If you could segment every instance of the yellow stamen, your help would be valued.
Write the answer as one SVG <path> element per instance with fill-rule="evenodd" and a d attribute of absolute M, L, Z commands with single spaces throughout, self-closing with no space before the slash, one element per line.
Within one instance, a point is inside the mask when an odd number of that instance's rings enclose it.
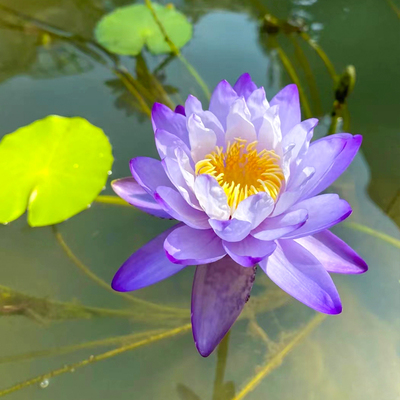
<path fill-rule="evenodd" d="M 197 162 L 195 169 L 196 175 L 203 174 L 207 174 L 213 176 L 224 190 L 227 196 L 229 205 L 233 210 L 237 208 L 238 204 L 246 198 L 259 192 L 267 192 L 275 201 L 279 193 L 284 177 L 282 170 L 279 165 L 279 157 L 273 150 L 269 151 L 264 149 L 258 153 L 256 149 L 258 142 L 256 141 L 249 143 L 245 140 L 238 138 L 232 144 L 228 144 L 226 151 L 224 152 L 222 147 L 216 147 L 214 151 L 206 156 L 204 160 Z"/>

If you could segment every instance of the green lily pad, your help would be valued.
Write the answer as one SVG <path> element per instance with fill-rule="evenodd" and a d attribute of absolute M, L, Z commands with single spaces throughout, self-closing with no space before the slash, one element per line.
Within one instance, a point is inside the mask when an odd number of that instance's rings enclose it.
<path fill-rule="evenodd" d="M 113 160 L 110 143 L 102 130 L 80 117 L 70 118 L 52 115 L 20 128 L 14 132 L 5 136 L 0 143 L 0 223 L 6 224 L 18 218 L 28 209 L 28 223 L 32 226 L 43 226 L 59 223 L 75 215 L 88 207 L 105 185 Z"/>
<path fill-rule="evenodd" d="M 97 25 L 95 31 L 95 35 L 98 42 L 110 51 L 117 54 L 126 55 L 135 55 L 139 54 L 145 44 L 153 54 L 169 53 L 171 50 L 154 18 L 149 9 L 144 4 L 137 4 L 119 8 L 102 18 Z M 153 2 L 154 10 L 169 37 L 175 45 L 179 48 L 183 47 L 192 37 L 192 26 L 183 14 L 178 11 L 171 5 L 163 6 Z"/>

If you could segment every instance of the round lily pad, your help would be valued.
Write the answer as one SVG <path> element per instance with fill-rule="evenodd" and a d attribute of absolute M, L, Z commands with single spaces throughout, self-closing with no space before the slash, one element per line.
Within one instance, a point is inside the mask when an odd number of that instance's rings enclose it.
<path fill-rule="evenodd" d="M 28 209 L 28 223 L 32 226 L 44 226 L 58 223 L 67 219 L 87 208 L 103 188 L 112 165 L 113 160 L 110 143 L 102 130 L 80 117 L 67 118 L 53 115 L 20 128 L 14 132 L 5 136 L 0 143 L 0 223 L 6 224 L 16 219 Z"/>
<path fill-rule="evenodd" d="M 145 44 L 153 54 L 169 53 L 171 50 L 154 18 L 149 9 L 144 4 L 137 4 L 119 8 L 109 14 L 105 15 L 98 23 L 95 30 L 95 35 L 98 42 L 110 51 L 117 54 L 126 55 L 136 55 L 140 53 Z M 183 14 L 178 11 L 171 5 L 163 6 L 153 2 L 153 7 L 158 18 L 172 42 L 179 48 L 183 47 L 192 37 L 192 26 Z"/>

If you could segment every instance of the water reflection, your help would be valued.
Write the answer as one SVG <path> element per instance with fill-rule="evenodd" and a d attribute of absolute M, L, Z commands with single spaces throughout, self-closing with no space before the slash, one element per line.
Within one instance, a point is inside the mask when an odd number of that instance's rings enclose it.
<path fill-rule="evenodd" d="M 34 383 L 14 393 L 14 398 L 50 399 L 74 397 L 108 399 L 112 396 L 121 399 L 237 399 L 312 399 L 373 399 L 392 400 L 400 397 L 399 370 L 399 296 L 398 267 L 400 235 L 397 227 L 370 199 L 367 193 L 370 175 L 365 159 L 360 156 L 333 189 L 352 204 L 354 211 L 350 224 L 339 227 L 336 232 L 360 253 L 370 265 L 368 275 L 354 279 L 335 277 L 345 308 L 341 317 L 321 317 L 293 300 L 259 273 L 249 304 L 228 338 L 211 359 L 203 360 L 197 354 L 190 334 L 189 307 L 191 270 L 157 286 L 123 297 L 110 292 L 108 284 L 117 267 L 128 255 L 171 223 L 164 221 L 159 222 L 132 209 L 97 203 L 89 210 L 56 229 L 31 230 L 21 220 L 0 229 L 3 271 L 0 292 L 1 339 L 5 344 L 0 358 L 1 390 L 33 377 Z M 25 23 L 18 29 L 9 26 L 11 20 L 1 12 L 2 28 L 0 32 L 1 52 L 0 81 L 4 83 L 24 74 L 35 80 L 33 88 L 40 94 L 41 79 L 53 78 L 63 93 L 70 81 L 63 82 L 63 77 L 75 76 L 80 85 L 87 85 L 88 106 L 77 111 L 83 116 L 99 105 L 99 94 L 90 88 L 89 81 L 107 85 L 103 94 L 115 108 L 97 110 L 100 125 L 108 125 L 117 160 L 113 176 L 125 176 L 128 158 L 136 151 L 152 148 L 151 128 L 140 100 L 132 94 L 132 87 L 138 89 L 149 108 L 154 101 L 181 103 L 194 85 L 191 78 L 174 57 L 152 57 L 145 53 L 137 58 L 121 60 L 134 81 L 124 82 L 119 75 L 99 75 L 97 68 L 99 60 L 76 48 L 74 43 L 46 37 L 43 31 Z M 230 79 L 247 69 L 273 94 L 294 72 L 303 85 L 313 113 L 329 115 L 334 100 L 331 81 L 320 58 L 296 36 L 297 54 L 289 36 L 279 36 L 275 42 L 259 28 L 266 9 L 276 10 L 282 22 L 300 5 L 310 13 L 308 21 L 325 25 L 328 21 L 312 16 L 323 10 L 332 15 L 331 6 L 298 2 L 266 2 L 187 1 L 177 3 L 197 23 L 193 42 L 183 51 L 211 85 L 226 75 Z M 130 2 L 76 1 L 60 6 L 51 1 L 29 2 L 16 0 L 1 3 L 90 40 L 93 27 L 100 16 L 115 6 Z M 381 140 L 367 134 L 365 143 L 370 163 L 375 164 L 373 186 L 384 175 L 385 147 L 374 153 L 370 150 L 383 145 Z M 337 61 L 345 34 L 335 31 L 336 42 L 324 47 L 337 67 L 354 60 Z M 399 222 L 398 197 L 390 196 L 390 215 Z M 384 193 L 398 193 L 398 184 L 392 172 L 386 184 L 390 188 Z M 359 122 L 364 112 L 352 115 L 352 122 L 360 131 L 367 126 Z M 6 116 L 12 107 L 2 93 L 0 99 Z M 356 98 L 355 109 L 367 107 L 366 99 Z M 393 242 L 372 235 L 377 231 L 391 236 Z M 362 92 L 370 85 L 371 78 L 358 83 Z M 383 205 L 387 201 L 377 189 L 373 194 Z M 399 162 L 394 149 L 388 162 Z M 42 101 L 48 103 L 62 101 L 50 96 Z M 390 146 L 395 147 L 398 136 L 391 136 Z M 365 63 L 355 57 L 361 72 Z M 42 105 L 31 104 L 40 114 Z M 366 18 L 375 18 L 372 8 Z M 110 70 L 116 67 L 107 59 Z M 335 18 L 343 17 L 340 9 Z M 285 65 L 285 54 L 291 63 Z"/>

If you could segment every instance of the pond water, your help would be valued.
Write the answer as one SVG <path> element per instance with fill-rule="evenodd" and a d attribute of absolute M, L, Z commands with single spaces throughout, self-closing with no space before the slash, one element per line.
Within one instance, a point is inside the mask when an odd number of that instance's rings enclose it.
<path fill-rule="evenodd" d="M 194 268 L 188 268 L 168 280 L 134 293 L 134 298 L 124 297 L 107 288 L 118 267 L 130 254 L 173 223 L 151 217 L 133 208 L 96 202 L 87 210 L 54 228 L 30 228 L 25 217 L 0 228 L 1 281 L 0 292 L 0 396 L 9 388 L 16 388 L 6 395 L 11 399 L 130 399 L 229 400 L 238 399 L 400 400 L 400 202 L 399 47 L 400 21 L 395 0 L 336 0 L 266 0 L 238 1 L 176 0 L 173 4 L 193 22 L 194 36 L 181 52 L 211 89 L 223 78 L 233 83 L 242 72 L 249 72 L 256 83 L 265 87 L 269 98 L 292 80 L 280 56 L 286 54 L 305 89 L 313 115 L 322 120 L 318 135 L 327 134 L 334 98 L 334 84 L 321 58 L 300 35 L 280 32 L 276 36 L 279 46 L 260 30 L 260 21 L 267 12 L 283 20 L 300 19 L 309 27 L 307 35 L 325 51 L 339 75 L 349 65 L 355 65 L 357 81 L 348 101 L 350 132 L 364 135 L 362 151 L 332 189 L 351 203 L 354 215 L 334 230 L 366 260 L 370 271 L 360 276 L 333 276 L 345 306 L 342 315 L 323 317 L 287 295 L 259 273 L 251 297 L 240 320 L 234 325 L 227 341 L 207 359 L 196 352 L 189 326 L 190 295 Z M 20 17 L 10 16 L 10 9 L 90 40 L 100 16 L 130 2 L 124 0 L 0 0 L 0 137 L 47 115 L 82 116 L 105 131 L 113 147 L 114 162 L 110 179 L 101 195 L 112 195 L 110 180 L 129 175 L 129 160 L 136 156 L 156 156 L 150 120 L 112 70 L 110 59 L 105 63 L 77 47 L 74 41 L 58 39 Z M 182 103 L 189 93 L 199 97 L 205 105 L 207 100 L 200 86 L 179 59 L 163 55 L 153 56 L 146 52 L 137 58 L 121 56 L 121 62 L 150 92 L 148 103 L 169 98 L 174 104 Z M 148 71 L 156 72 L 156 78 L 169 94 L 160 99 L 154 79 Z M 4 306 L 4 296 L 16 298 L 14 306 Z"/>

